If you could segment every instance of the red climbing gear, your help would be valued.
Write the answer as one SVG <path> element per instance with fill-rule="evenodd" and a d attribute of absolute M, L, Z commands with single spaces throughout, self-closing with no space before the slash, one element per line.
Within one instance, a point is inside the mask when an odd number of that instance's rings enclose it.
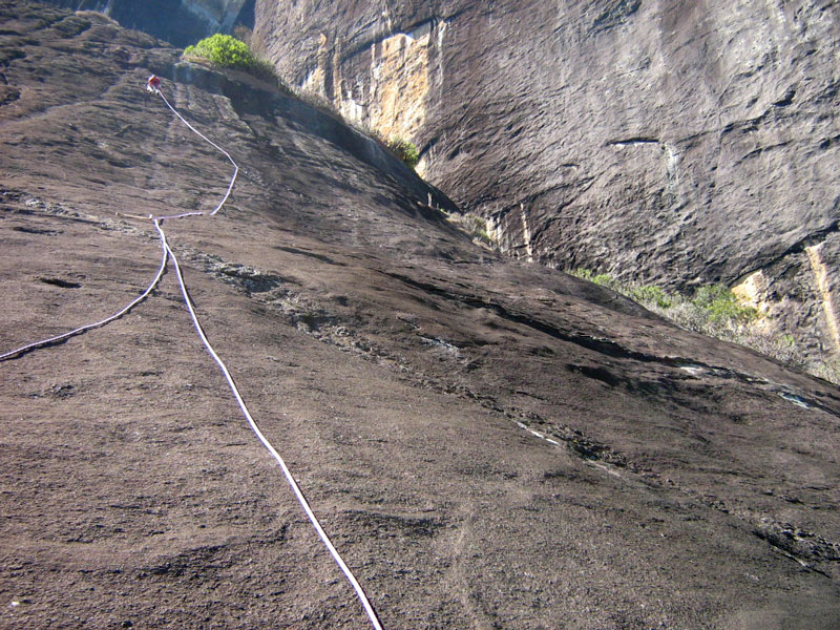
<path fill-rule="evenodd" d="M 146 88 L 148 92 L 152 93 L 156 93 L 159 91 L 161 84 L 161 80 L 157 76 L 153 74 L 148 78 Z"/>

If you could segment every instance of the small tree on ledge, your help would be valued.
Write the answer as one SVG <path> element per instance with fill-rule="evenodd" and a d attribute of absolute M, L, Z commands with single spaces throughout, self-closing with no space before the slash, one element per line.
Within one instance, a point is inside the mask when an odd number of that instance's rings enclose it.
<path fill-rule="evenodd" d="M 278 80 L 276 71 L 271 64 L 254 56 L 247 44 L 229 35 L 216 34 L 200 41 L 195 45 L 189 46 L 184 50 L 183 59 L 190 61 L 205 61 L 216 67 L 245 71 L 258 77 L 273 80 Z"/>

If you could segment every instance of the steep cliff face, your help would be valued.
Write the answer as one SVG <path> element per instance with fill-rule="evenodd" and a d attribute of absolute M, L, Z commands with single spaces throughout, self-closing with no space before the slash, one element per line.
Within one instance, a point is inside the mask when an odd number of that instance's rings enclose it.
<path fill-rule="evenodd" d="M 180 51 L 92 12 L 79 15 L 24 0 L 0 0 L 0 354 L 112 313 L 134 299 L 158 269 L 162 245 L 148 215 L 211 210 L 225 192 L 232 174 L 229 162 L 181 123 L 158 97 L 144 102 L 144 79 L 155 71 L 171 104 L 234 157 L 241 168 L 229 201 L 217 216 L 171 218 L 163 224 L 208 337 L 225 360 L 264 435 L 280 451 L 388 629 L 440 630 L 545 629 L 838 630 L 840 595 L 840 390 L 746 350 L 678 329 L 614 293 L 552 269 L 516 261 L 477 246 L 433 207 L 448 201 L 370 139 L 273 86 L 179 62 Z M 151 296 L 118 321 L 55 345 L 0 361 L 0 603 L 2 630 L 91 629 L 359 630 L 368 626 L 350 588 L 320 544 L 272 460 L 249 429 L 216 366 L 195 337 L 172 266 Z M 795 253 L 801 265 L 828 265 L 824 249 Z"/>
<path fill-rule="evenodd" d="M 430 104 L 442 101 L 443 47 L 447 22 L 441 19 L 439 2 L 405 2 L 407 3 L 363 2 L 330 3 L 328 7 L 311 3 L 258 2 L 255 8 L 260 17 L 255 20 L 255 42 L 292 82 L 332 100 L 344 115 L 354 121 L 363 123 L 387 136 L 402 136 L 416 140 L 435 124 L 428 120 Z M 284 37 L 288 33 L 296 33 L 295 37 Z M 421 163 L 420 170 L 424 171 L 425 163 Z"/>
<path fill-rule="evenodd" d="M 840 199 L 840 120 L 836 114 L 840 105 L 840 6 L 826 0 L 748 2 L 607 0 L 581 3 L 528 0 L 407 2 L 282 2 L 257 0 L 257 31 L 264 51 L 300 84 L 316 82 L 349 115 L 381 129 L 409 134 L 423 149 L 422 172 L 468 209 L 488 217 L 507 253 L 561 268 L 591 267 L 627 279 L 687 288 L 718 281 L 734 286 L 760 271 L 763 280 L 747 283 L 773 319 L 811 353 L 837 352 L 838 275 Z"/>
<path fill-rule="evenodd" d="M 217 32 L 227 32 L 239 21 L 249 26 L 253 16 L 254 0 L 51 0 L 56 4 L 68 9 L 101 11 L 119 22 L 125 27 L 144 31 L 180 46 L 191 44 L 202 38 Z"/>

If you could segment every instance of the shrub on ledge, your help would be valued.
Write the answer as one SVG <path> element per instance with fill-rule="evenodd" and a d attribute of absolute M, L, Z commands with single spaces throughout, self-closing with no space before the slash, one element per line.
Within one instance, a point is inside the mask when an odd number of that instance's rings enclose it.
<path fill-rule="evenodd" d="M 417 165 L 419 161 L 419 153 L 414 143 L 399 137 L 393 137 L 388 144 L 389 148 L 410 168 L 414 169 Z"/>
<path fill-rule="evenodd" d="M 229 35 L 217 34 L 200 41 L 196 44 L 185 49 L 182 57 L 188 61 L 205 61 L 216 67 L 233 69 L 247 72 L 257 77 L 276 81 L 278 77 L 275 69 L 271 64 L 254 56 L 247 44 Z"/>

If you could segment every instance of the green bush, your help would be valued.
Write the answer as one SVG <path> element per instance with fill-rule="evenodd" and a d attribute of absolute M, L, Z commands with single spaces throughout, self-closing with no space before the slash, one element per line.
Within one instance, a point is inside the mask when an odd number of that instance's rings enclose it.
<path fill-rule="evenodd" d="M 206 61 L 217 67 L 241 70 L 262 78 L 277 79 L 276 71 L 271 64 L 254 56 L 247 44 L 229 35 L 216 34 L 200 41 L 195 45 L 186 47 L 183 54 L 184 59 L 191 60 L 197 59 Z"/>
<path fill-rule="evenodd" d="M 480 240 L 486 244 L 491 245 L 494 243 L 493 239 L 490 235 L 486 219 L 476 216 L 472 216 L 470 217 L 472 225 L 469 232 L 473 238 Z"/>
<path fill-rule="evenodd" d="M 591 281 L 594 274 L 591 270 L 583 268 L 579 268 L 567 272 L 571 275 L 582 279 Z"/>
<path fill-rule="evenodd" d="M 628 294 L 632 299 L 643 304 L 655 304 L 660 308 L 666 309 L 671 307 L 673 303 L 672 297 L 662 289 L 654 285 L 645 285 L 631 288 Z"/>
<path fill-rule="evenodd" d="M 580 268 L 569 272 L 573 276 L 589 281 L 597 285 L 605 287 L 624 294 L 625 287 L 614 278 L 608 274 L 596 274 L 588 269 Z"/>
<path fill-rule="evenodd" d="M 599 274 L 591 277 L 591 282 L 597 285 L 606 287 L 610 288 L 615 285 L 615 280 L 608 274 Z"/>
<path fill-rule="evenodd" d="M 709 334 L 712 329 L 727 328 L 734 329 L 748 324 L 759 318 L 759 313 L 753 308 L 740 304 L 730 289 L 722 285 L 716 285 L 700 287 L 691 298 L 677 293 L 672 294 L 654 285 L 645 285 L 625 284 L 606 274 L 596 274 L 586 269 L 576 269 L 570 274 L 613 290 L 624 295 L 650 309 L 673 320 L 690 329 Z"/>
<path fill-rule="evenodd" d="M 410 168 L 414 169 L 417 165 L 419 161 L 419 154 L 416 146 L 411 142 L 399 137 L 393 137 L 388 144 L 389 148 L 396 153 L 399 158 Z"/>
<path fill-rule="evenodd" d="M 713 324 L 740 325 L 746 324 L 758 318 L 758 312 L 753 308 L 744 306 L 738 302 L 736 297 L 729 288 L 722 285 L 699 287 L 692 300 L 693 304 L 706 312 L 709 321 Z"/>

